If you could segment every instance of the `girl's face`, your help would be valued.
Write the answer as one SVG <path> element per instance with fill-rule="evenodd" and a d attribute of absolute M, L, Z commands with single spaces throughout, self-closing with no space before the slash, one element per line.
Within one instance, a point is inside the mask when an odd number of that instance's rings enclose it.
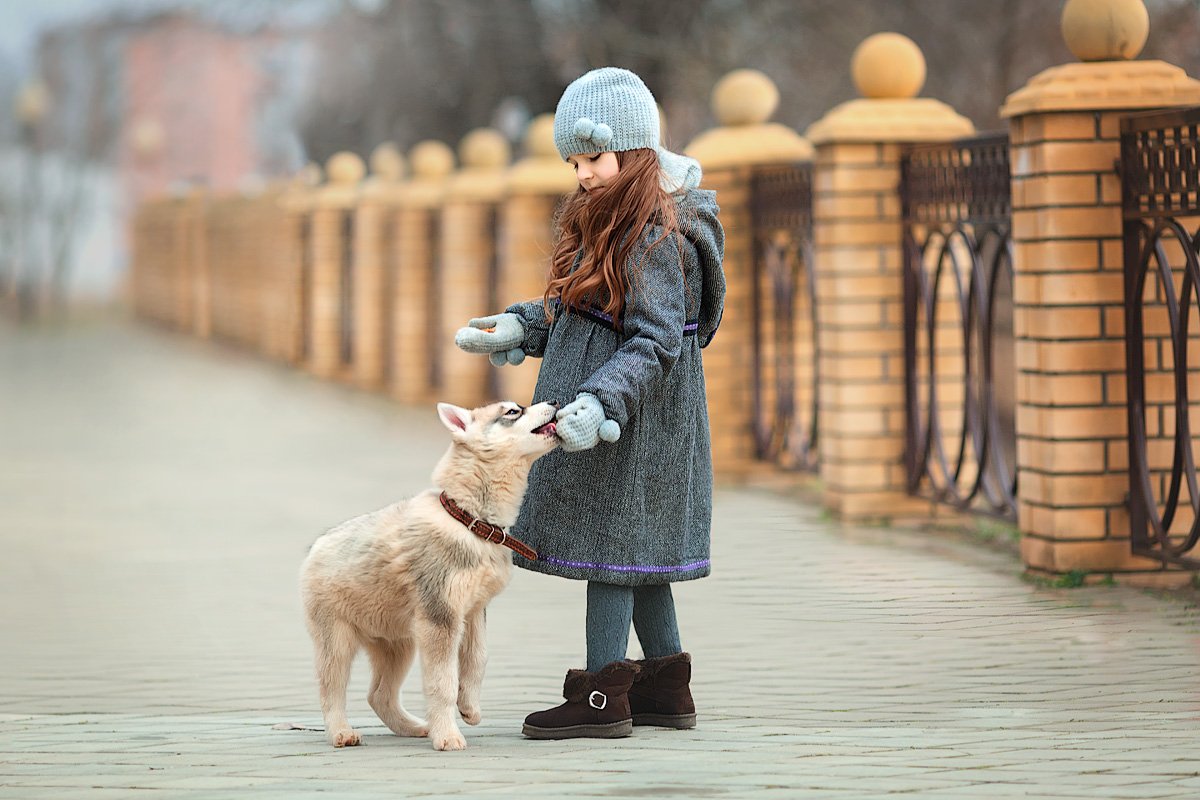
<path fill-rule="evenodd" d="M 603 152 L 592 154 L 583 154 L 568 157 L 567 161 L 573 166 L 578 181 L 582 188 L 590 192 L 605 188 L 618 174 L 620 170 L 619 162 L 615 152 Z"/>

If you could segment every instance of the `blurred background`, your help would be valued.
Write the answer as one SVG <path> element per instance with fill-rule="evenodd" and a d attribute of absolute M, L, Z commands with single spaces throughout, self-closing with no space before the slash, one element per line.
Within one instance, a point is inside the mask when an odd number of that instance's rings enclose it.
<path fill-rule="evenodd" d="M 855 96 L 849 70 L 850 53 L 867 35 L 887 29 L 905 33 L 925 51 L 929 76 L 923 94 L 944 100 L 985 131 L 1000 127 L 997 112 L 1005 96 L 1047 66 L 1071 61 L 1058 28 L 1062 4 L 1045 0 L 714 0 L 657 3 L 637 0 L 5 0 L 0 6 L 0 296 L 18 297 L 18 314 L 29 318 L 120 302 L 128 258 L 127 233 L 131 212 L 141 200 L 201 185 L 217 193 L 246 189 L 292 176 L 309 161 L 321 163 L 340 149 L 366 156 L 385 140 L 405 151 L 421 139 L 439 139 L 453 146 L 473 127 L 493 126 L 517 143 L 532 116 L 552 109 L 564 85 L 586 69 L 607 64 L 628 67 L 643 75 L 665 110 L 668 143 L 678 147 L 714 123 L 708 100 L 714 83 L 732 68 L 754 67 L 772 77 L 782 93 L 776 121 L 802 131 L 837 103 Z M 1200 0 L 1147 0 L 1152 24 L 1142 59 L 1161 59 L 1200 74 Z"/>

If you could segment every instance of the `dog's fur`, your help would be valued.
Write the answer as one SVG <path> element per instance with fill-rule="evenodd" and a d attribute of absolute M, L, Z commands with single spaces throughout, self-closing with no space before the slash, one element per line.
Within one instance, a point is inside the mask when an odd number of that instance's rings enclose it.
<path fill-rule="evenodd" d="M 476 536 L 445 511 L 438 499 L 441 490 L 473 517 L 507 528 L 516 521 L 532 463 L 559 444 L 553 427 L 557 404 L 543 403 L 526 408 L 508 401 L 470 410 L 439 403 L 439 415 L 451 434 L 452 444 L 433 472 L 436 489 L 348 521 L 325 533 L 313 546 L 301 570 L 301 588 L 309 631 L 312 636 L 327 738 L 336 747 L 360 744 L 360 736 L 349 724 L 345 715 L 346 691 L 352 661 L 361 646 L 369 653 L 373 675 L 368 697 L 371 707 L 391 730 L 401 736 L 429 736 L 436 750 L 459 750 L 467 746 L 454 717 L 455 706 L 469 725 L 480 722 L 479 696 L 486 658 L 485 607 L 510 581 L 511 550 Z M 421 654 L 424 690 L 428 707 L 428 723 L 407 714 L 399 700 L 399 688 L 417 650 Z"/>

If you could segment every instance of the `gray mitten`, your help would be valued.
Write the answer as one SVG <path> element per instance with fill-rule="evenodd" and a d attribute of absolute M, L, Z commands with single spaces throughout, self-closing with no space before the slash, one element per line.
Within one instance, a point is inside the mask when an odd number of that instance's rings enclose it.
<path fill-rule="evenodd" d="M 594 395 L 587 393 L 579 393 L 574 401 L 558 411 L 556 417 L 556 431 L 564 450 L 571 452 L 589 449 L 595 446 L 599 441 L 614 442 L 618 440 L 621 432 L 619 424 L 615 420 L 606 419 L 602 404 Z"/>
<path fill-rule="evenodd" d="M 457 346 L 467 352 L 481 354 L 506 354 L 506 360 L 510 363 L 520 363 L 524 356 L 523 350 L 519 359 L 514 361 L 508 354 L 513 349 L 519 350 L 525 336 L 524 324 L 519 315 L 511 313 L 503 313 L 469 320 L 467 327 L 460 328 L 456 333 L 455 342 Z M 494 359 L 492 363 L 499 365 Z"/>

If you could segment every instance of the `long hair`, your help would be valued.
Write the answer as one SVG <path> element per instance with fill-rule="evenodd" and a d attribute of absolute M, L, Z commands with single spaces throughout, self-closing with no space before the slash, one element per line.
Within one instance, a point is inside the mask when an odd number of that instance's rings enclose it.
<path fill-rule="evenodd" d="M 619 326 L 629 285 L 626 263 L 639 243 L 648 224 L 662 225 L 663 234 L 645 249 L 638 264 L 629 264 L 629 272 L 636 279 L 651 250 L 669 236 L 680 233 L 674 200 L 661 186 L 661 172 L 656 153 L 648 148 L 616 153 L 621 170 L 603 191 L 592 194 L 581 187 L 565 201 L 557 217 L 557 239 L 551 261 L 550 280 L 544 296 L 547 319 L 553 319 L 553 299 L 568 307 L 597 306 Z M 573 269 L 577 255 L 582 248 L 582 256 L 578 268 Z"/>

